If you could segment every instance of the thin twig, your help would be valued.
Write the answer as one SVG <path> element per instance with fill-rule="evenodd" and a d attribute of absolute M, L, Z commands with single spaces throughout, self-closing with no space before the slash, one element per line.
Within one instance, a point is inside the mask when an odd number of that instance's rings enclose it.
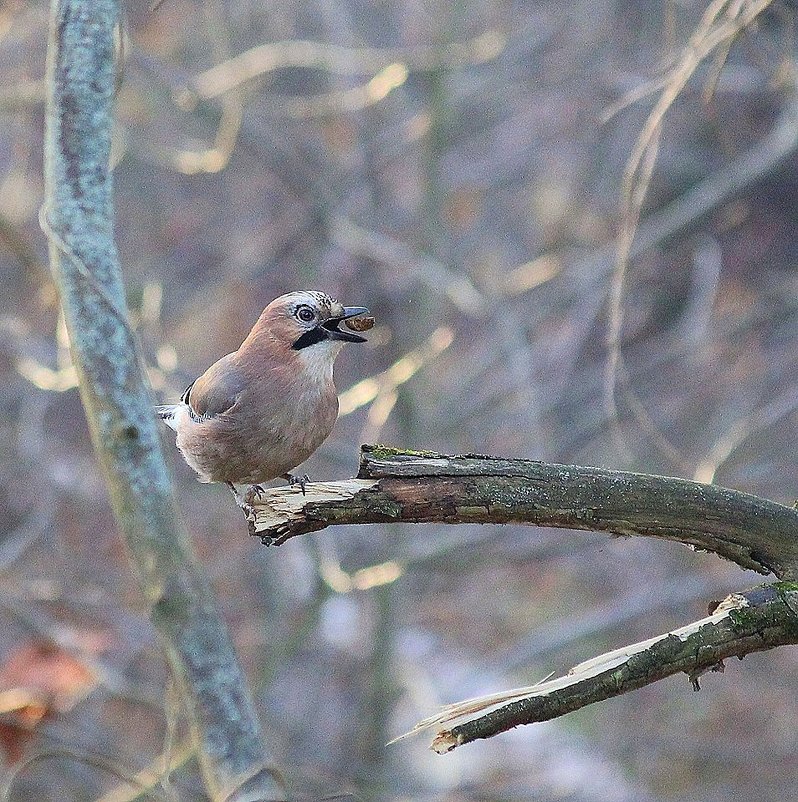
<path fill-rule="evenodd" d="M 186 91 L 188 99 L 193 94 L 200 98 L 211 99 L 275 70 L 289 68 L 313 68 L 344 75 L 375 75 L 393 64 L 407 64 L 407 69 L 414 71 L 432 71 L 445 66 L 450 68 L 487 62 L 497 57 L 506 45 L 506 35 L 499 30 L 490 29 L 468 42 L 451 43 L 442 47 L 396 48 L 350 48 L 323 42 L 296 40 L 267 43 L 250 49 L 195 76 Z"/>
<path fill-rule="evenodd" d="M 635 142 L 625 168 L 621 193 L 621 224 L 611 284 L 607 341 L 608 354 L 604 383 L 604 405 L 613 426 L 613 434 L 620 452 L 630 457 L 625 434 L 621 427 L 616 402 L 616 393 L 619 380 L 623 385 L 634 417 L 661 451 L 672 461 L 681 466 L 685 465 L 685 458 L 656 428 L 647 412 L 622 376 L 622 340 L 624 287 L 626 273 L 642 209 L 656 161 L 664 117 L 702 62 L 717 52 L 724 54 L 731 43 L 751 22 L 769 6 L 773 0 L 714 0 L 707 7 L 700 21 L 673 67 L 654 84 L 659 95 Z M 635 98 L 644 95 L 637 89 Z"/>

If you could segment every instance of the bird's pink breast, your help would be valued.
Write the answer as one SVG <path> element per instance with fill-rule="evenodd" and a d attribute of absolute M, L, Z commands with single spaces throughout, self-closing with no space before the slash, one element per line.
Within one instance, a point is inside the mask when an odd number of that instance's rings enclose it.
<path fill-rule="evenodd" d="M 267 482 L 288 472 L 307 459 L 329 435 L 337 418 L 338 404 L 334 386 L 309 387 L 304 391 L 274 396 L 270 399 L 242 397 L 229 412 L 199 423 L 192 422 L 178 431 L 177 444 L 186 460 L 200 475 L 201 480 L 250 484 Z"/>

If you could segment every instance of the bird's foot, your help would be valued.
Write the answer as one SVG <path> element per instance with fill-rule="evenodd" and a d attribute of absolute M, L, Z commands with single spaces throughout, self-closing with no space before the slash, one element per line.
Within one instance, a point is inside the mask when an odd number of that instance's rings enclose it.
<path fill-rule="evenodd" d="M 309 475 L 305 474 L 301 476 L 297 476 L 290 473 L 286 473 L 281 476 L 288 482 L 291 487 L 299 486 L 303 495 L 307 494 L 305 488 L 310 479 Z"/>
<path fill-rule="evenodd" d="M 255 502 L 261 499 L 266 494 L 266 490 L 261 484 L 254 484 L 249 486 L 239 501 L 239 505 L 251 526 L 256 518 L 256 511 L 254 506 Z"/>
<path fill-rule="evenodd" d="M 239 493 L 234 484 L 227 482 L 227 485 L 233 494 L 237 504 L 242 511 L 246 519 L 251 522 L 255 520 L 255 510 L 252 503 L 256 498 L 260 498 L 264 490 L 260 485 L 251 485 L 243 495 Z"/>
<path fill-rule="evenodd" d="M 250 506 L 252 506 L 253 502 L 262 498 L 266 494 L 266 490 L 261 484 L 253 484 L 248 487 L 243 497 L 243 501 Z"/>

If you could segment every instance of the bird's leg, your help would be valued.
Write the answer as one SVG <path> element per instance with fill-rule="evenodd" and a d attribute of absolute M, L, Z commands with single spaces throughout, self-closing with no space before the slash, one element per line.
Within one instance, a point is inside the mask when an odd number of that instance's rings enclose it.
<path fill-rule="evenodd" d="M 241 506 L 244 504 L 244 499 L 241 495 L 237 490 L 235 486 L 232 482 L 225 482 L 226 486 L 230 489 L 234 496 L 238 505 Z"/>
<path fill-rule="evenodd" d="M 310 479 L 309 475 L 305 474 L 301 476 L 297 476 L 290 473 L 285 473 L 281 478 L 285 479 L 289 484 L 292 487 L 299 485 L 303 495 L 307 494 L 305 488 Z"/>
<path fill-rule="evenodd" d="M 255 513 L 251 503 L 251 498 L 250 494 L 254 487 L 260 487 L 258 486 L 251 486 L 248 490 L 246 494 L 242 496 L 238 491 L 232 482 L 225 482 L 225 483 L 234 495 L 237 504 L 244 513 L 247 519 L 254 519 Z"/>

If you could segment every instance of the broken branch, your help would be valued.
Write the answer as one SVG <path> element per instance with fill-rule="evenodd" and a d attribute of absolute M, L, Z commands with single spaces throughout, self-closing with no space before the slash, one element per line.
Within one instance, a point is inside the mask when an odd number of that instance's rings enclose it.
<path fill-rule="evenodd" d="M 681 672 L 687 673 L 695 691 L 699 689 L 699 678 L 704 672 L 723 671 L 723 660 L 798 642 L 798 586 L 794 583 L 777 583 L 730 595 L 708 616 L 671 632 L 609 652 L 575 666 L 564 676 L 544 681 L 534 686 L 507 691 L 447 706 L 438 714 L 421 721 L 408 733 L 395 740 L 430 729 L 437 731 L 430 748 L 442 754 L 471 741 L 490 737 L 520 725 L 545 721 L 568 713 L 590 704 L 620 695 Z"/>
<path fill-rule="evenodd" d="M 781 504 L 730 489 L 669 477 L 477 455 L 453 456 L 364 445 L 358 477 L 337 482 L 306 484 L 306 495 L 284 488 L 271 489 L 254 502 L 250 530 L 267 544 L 279 544 L 293 536 L 340 524 L 361 524 L 383 522 L 415 522 L 520 524 L 663 538 L 717 554 L 743 567 L 784 579 L 798 579 L 798 511 Z"/>

